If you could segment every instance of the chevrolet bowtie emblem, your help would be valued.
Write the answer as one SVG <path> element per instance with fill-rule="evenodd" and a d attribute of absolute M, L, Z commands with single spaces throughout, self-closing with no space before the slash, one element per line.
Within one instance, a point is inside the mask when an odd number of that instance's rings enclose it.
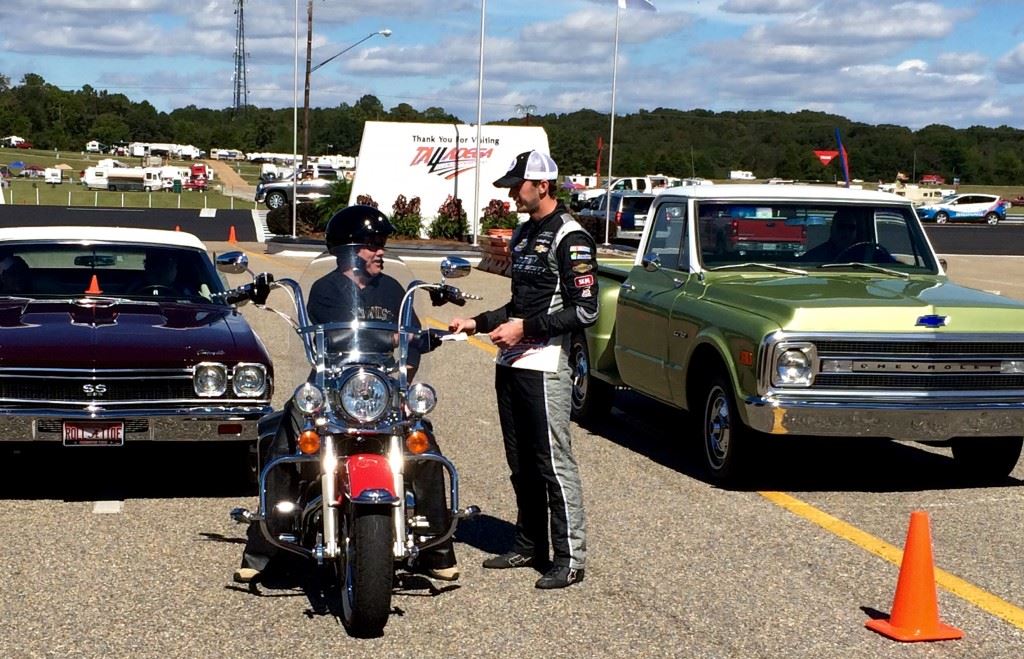
<path fill-rule="evenodd" d="M 919 316 L 916 322 L 916 326 L 931 328 L 936 328 L 944 326 L 947 324 L 948 317 L 934 314 Z"/>

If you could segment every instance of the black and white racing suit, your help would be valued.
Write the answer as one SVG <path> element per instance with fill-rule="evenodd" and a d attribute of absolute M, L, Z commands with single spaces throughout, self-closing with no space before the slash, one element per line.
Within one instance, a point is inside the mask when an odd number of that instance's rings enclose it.
<path fill-rule="evenodd" d="M 524 344 L 499 352 L 495 378 L 499 415 L 518 511 L 513 551 L 545 562 L 548 558 L 548 519 L 554 565 L 580 569 L 585 567 L 586 541 L 584 508 L 579 470 L 572 451 L 570 432 L 571 382 L 568 353 L 572 334 L 594 323 L 597 318 L 596 243 L 560 202 L 552 214 L 538 220 L 531 220 L 518 227 L 510 242 L 512 291 L 511 301 L 504 307 L 475 316 L 477 332 L 489 332 L 510 318 L 523 318 Z M 524 345 L 533 345 L 555 359 L 533 359 L 539 355 L 523 355 Z"/>

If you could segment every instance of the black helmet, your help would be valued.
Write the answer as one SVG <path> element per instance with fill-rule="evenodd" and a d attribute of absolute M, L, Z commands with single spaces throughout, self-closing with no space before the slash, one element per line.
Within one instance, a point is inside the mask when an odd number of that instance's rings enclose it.
<path fill-rule="evenodd" d="M 360 205 L 347 207 L 335 213 L 329 220 L 326 228 L 325 241 L 327 249 L 330 253 L 335 253 L 336 248 L 347 245 L 367 244 L 374 237 L 386 239 L 395 229 L 386 216 L 377 209 L 370 206 Z"/>

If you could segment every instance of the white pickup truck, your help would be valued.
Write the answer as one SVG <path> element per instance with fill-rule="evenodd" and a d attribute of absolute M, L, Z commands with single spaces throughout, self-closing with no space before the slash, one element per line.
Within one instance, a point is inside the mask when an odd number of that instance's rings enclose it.
<path fill-rule="evenodd" d="M 682 185 L 681 179 L 660 174 L 635 177 L 619 177 L 614 179 L 611 186 L 611 191 L 630 192 L 640 192 L 655 193 L 660 190 Z M 580 210 L 590 200 L 602 196 L 608 189 L 604 187 L 580 190 L 572 193 L 570 206 L 575 210 Z"/>

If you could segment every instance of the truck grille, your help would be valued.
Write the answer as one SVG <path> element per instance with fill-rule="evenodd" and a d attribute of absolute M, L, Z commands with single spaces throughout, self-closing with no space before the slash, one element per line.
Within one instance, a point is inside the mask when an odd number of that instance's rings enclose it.
<path fill-rule="evenodd" d="M 191 369 L 120 370 L 58 369 L 34 369 L 0 368 L 0 400 L 12 403 L 82 404 L 112 402 L 130 402 L 151 403 L 159 401 L 206 400 L 197 398 L 193 387 Z"/>
<path fill-rule="evenodd" d="M 903 390 L 917 392 L 947 392 L 1024 391 L 1024 373 L 1001 372 L 1001 365 L 1009 360 L 1019 361 L 1024 367 L 1024 341 L 978 341 L 976 335 L 970 340 L 959 341 L 945 340 L 873 340 L 833 339 L 813 340 L 817 351 L 819 371 L 814 379 L 813 390 Z M 840 372 L 828 372 L 830 366 L 842 365 L 847 368 L 833 369 Z"/>

